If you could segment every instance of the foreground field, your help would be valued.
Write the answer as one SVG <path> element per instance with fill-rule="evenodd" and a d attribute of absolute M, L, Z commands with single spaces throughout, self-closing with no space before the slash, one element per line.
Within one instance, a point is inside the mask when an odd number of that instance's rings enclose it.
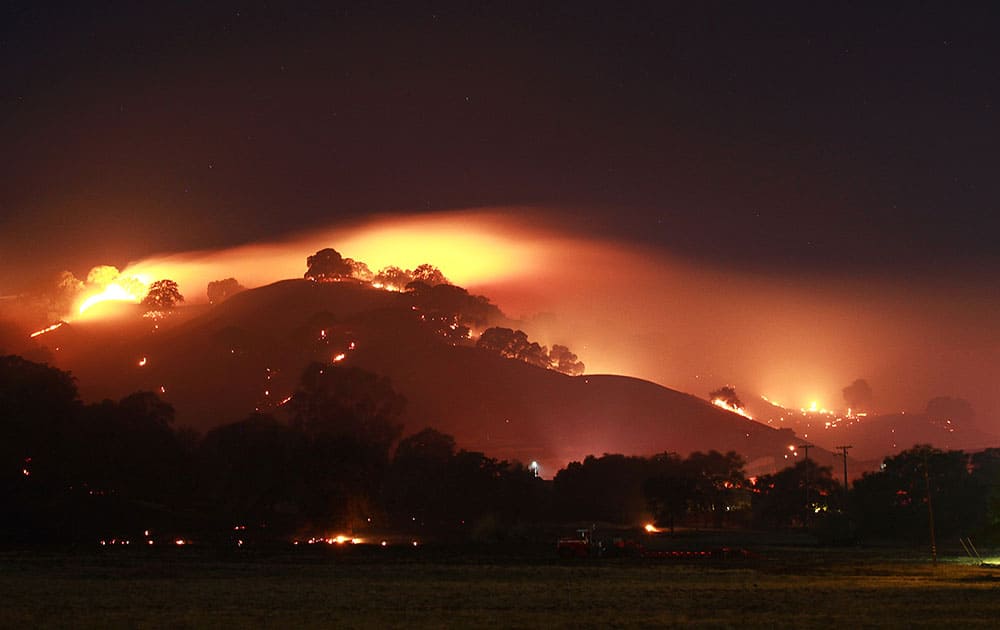
<path fill-rule="evenodd" d="M 515 556 L 443 553 L 430 549 L 391 556 L 320 554 L 217 558 L 179 550 L 158 554 L 0 554 L 0 627 L 373 627 L 567 627 L 694 625 L 717 627 L 755 626 L 804 627 L 914 626 L 941 627 L 946 625 L 994 627 L 1000 617 L 1000 571 L 951 561 L 934 566 L 926 561 L 857 552 L 824 552 L 812 550 L 775 550 L 753 560 L 685 562 L 618 560 L 559 562 L 544 554 Z"/>

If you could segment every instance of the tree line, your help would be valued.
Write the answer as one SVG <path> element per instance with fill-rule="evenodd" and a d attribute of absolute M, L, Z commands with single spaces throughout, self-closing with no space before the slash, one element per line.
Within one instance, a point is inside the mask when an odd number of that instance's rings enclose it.
<path fill-rule="evenodd" d="M 83 543 L 151 528 L 225 538 L 236 527 L 246 528 L 264 538 L 284 539 L 300 533 L 375 528 L 427 533 L 458 540 L 498 540 L 544 524 L 601 523 L 636 526 L 649 521 L 659 527 L 733 527 L 775 530 L 807 528 L 829 542 L 892 540 L 913 544 L 925 543 L 929 535 L 928 497 L 932 498 L 938 539 L 971 535 L 988 542 L 1000 539 L 1000 448 L 971 454 L 918 446 L 885 460 L 880 470 L 860 477 L 849 489 L 827 468 L 806 459 L 773 474 L 748 479 L 738 453 L 696 452 L 685 457 L 668 452 L 646 457 L 606 454 L 571 463 L 548 482 L 537 477 L 531 467 L 459 448 L 452 437 L 429 428 L 403 438 L 400 418 L 406 403 L 386 378 L 355 368 L 316 363 L 307 366 L 282 418 L 258 413 L 201 434 L 173 426 L 173 408 L 152 392 L 136 392 L 117 401 L 83 404 L 69 373 L 12 355 L 0 357 L 0 498 L 5 516 L 0 525 L 0 540 L 6 543 L 75 541 Z"/>

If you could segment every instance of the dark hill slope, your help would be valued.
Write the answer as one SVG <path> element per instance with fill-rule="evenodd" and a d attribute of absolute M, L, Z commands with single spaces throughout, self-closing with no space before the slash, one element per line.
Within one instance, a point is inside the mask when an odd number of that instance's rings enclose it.
<path fill-rule="evenodd" d="M 603 375 L 572 377 L 502 358 L 476 348 L 450 345 L 422 324 L 409 296 L 358 286 L 292 280 L 240 293 L 224 303 L 170 329 L 130 338 L 95 337 L 88 350 L 76 352 L 68 365 L 78 377 L 85 398 L 118 397 L 137 389 L 165 390 L 164 397 L 176 406 L 179 422 L 203 429 L 240 419 L 255 409 L 281 414 L 280 401 L 291 394 L 303 367 L 311 360 L 329 361 L 343 353 L 343 362 L 389 376 L 397 390 L 409 400 L 404 420 L 409 433 L 429 425 L 454 435 L 461 446 L 500 457 L 539 461 L 549 473 L 573 459 L 610 452 L 645 455 L 669 450 L 685 455 L 696 450 L 736 450 L 752 462 L 752 474 L 783 467 L 794 436 L 721 410 L 703 400 L 638 379 Z M 818 451 L 817 458 L 826 465 L 834 462 L 832 454 Z"/>

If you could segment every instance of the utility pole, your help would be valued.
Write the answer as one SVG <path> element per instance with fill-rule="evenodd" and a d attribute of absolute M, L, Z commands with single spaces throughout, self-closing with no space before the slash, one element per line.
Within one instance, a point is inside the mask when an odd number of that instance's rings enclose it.
<path fill-rule="evenodd" d="M 848 489 L 848 479 L 847 456 L 847 450 L 848 450 L 854 447 L 851 445 L 844 445 L 840 446 L 836 446 L 835 448 L 842 451 L 843 457 L 844 478 L 844 482 L 845 494 Z"/>
<path fill-rule="evenodd" d="M 929 476 L 927 452 L 923 453 L 925 485 L 927 494 L 927 503 L 929 519 L 929 530 L 932 558 L 932 562 L 936 567 L 937 561 L 937 554 L 933 512 L 931 496 L 931 489 L 929 481 Z"/>
<path fill-rule="evenodd" d="M 810 497 L 810 479 L 809 456 L 809 450 L 813 445 L 806 443 L 797 447 L 803 449 L 805 454 L 805 486 L 806 508 L 806 515 L 805 520 L 808 522 L 811 518 L 811 506 L 809 501 Z"/>

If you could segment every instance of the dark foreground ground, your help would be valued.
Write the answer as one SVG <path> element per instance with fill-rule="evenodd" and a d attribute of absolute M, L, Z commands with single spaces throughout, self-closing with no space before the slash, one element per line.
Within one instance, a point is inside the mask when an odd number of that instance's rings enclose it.
<path fill-rule="evenodd" d="M 521 627 L 525 628 L 690 625 L 716 627 L 847 628 L 878 626 L 905 627 L 995 627 L 1000 621 L 1000 568 L 973 566 L 967 561 L 944 558 L 938 565 L 904 552 L 778 548 L 762 550 L 756 558 L 717 560 L 660 560 L 614 559 L 563 561 L 543 549 L 522 552 L 425 548 L 389 551 L 304 550 L 220 555 L 191 547 L 159 550 L 134 549 L 110 552 L 8 552 L 0 554 L 0 628 L 65 627 L 274 627 Z"/>

